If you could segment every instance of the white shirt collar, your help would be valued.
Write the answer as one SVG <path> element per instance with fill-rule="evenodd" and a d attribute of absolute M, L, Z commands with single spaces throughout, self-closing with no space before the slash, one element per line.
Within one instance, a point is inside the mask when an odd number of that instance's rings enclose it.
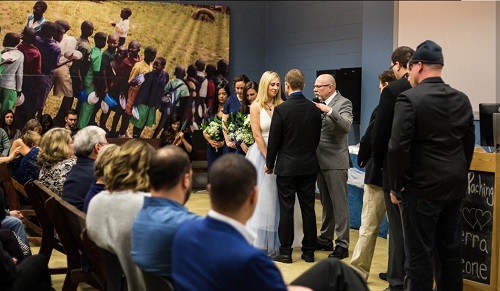
<path fill-rule="evenodd" d="M 246 239 L 249 244 L 253 245 L 254 242 L 256 238 L 256 235 L 239 222 L 229 217 L 219 213 L 211 209 L 208 213 L 208 216 L 216 220 L 227 223 L 233 227 Z"/>
<path fill-rule="evenodd" d="M 337 90 L 335 90 L 333 94 L 328 98 L 324 101 L 327 106 L 337 94 Z"/>

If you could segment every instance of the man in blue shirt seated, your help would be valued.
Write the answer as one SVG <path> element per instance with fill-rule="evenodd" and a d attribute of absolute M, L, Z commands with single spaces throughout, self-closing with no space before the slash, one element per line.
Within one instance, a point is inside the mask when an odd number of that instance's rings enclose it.
<path fill-rule="evenodd" d="M 133 261 L 144 271 L 157 274 L 171 281 L 171 249 L 173 238 L 178 226 L 182 221 L 201 218 L 197 215 L 191 213 L 183 206 L 187 201 L 191 193 L 192 177 L 191 164 L 187 153 L 178 147 L 170 145 L 156 151 L 150 162 L 149 175 L 151 190 L 151 197 L 145 197 L 143 206 L 136 217 L 132 227 L 132 246 L 131 253 Z"/>
<path fill-rule="evenodd" d="M 340 290 L 346 291 L 353 290 L 359 291 L 368 290 L 366 285 L 358 274 L 348 266 L 335 258 L 329 258 L 321 261 L 301 275 L 287 287 L 279 270 L 271 258 L 251 245 L 255 235 L 245 228 L 245 224 L 252 215 L 255 209 L 258 197 L 257 176 L 256 170 L 252 163 L 241 155 L 233 154 L 224 155 L 215 161 L 211 169 L 208 188 L 211 200 L 211 209 L 205 219 L 188 221 L 181 224 L 178 228 L 174 240 L 172 251 L 172 272 L 176 291 L 191 290 L 216 291 L 227 290 Z"/>

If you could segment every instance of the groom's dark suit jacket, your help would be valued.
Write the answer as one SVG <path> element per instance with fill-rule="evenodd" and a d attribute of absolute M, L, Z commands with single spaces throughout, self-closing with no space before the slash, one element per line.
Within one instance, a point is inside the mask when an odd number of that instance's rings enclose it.
<path fill-rule="evenodd" d="M 286 101 L 276 107 L 272 119 L 269 135 L 267 150 L 266 165 L 268 169 L 274 169 L 274 173 L 279 176 L 288 176 L 311 175 L 318 174 L 320 170 L 316 152 L 319 143 L 321 132 L 321 111 L 317 108 L 313 102 L 305 98 L 301 92 L 291 94 Z"/>

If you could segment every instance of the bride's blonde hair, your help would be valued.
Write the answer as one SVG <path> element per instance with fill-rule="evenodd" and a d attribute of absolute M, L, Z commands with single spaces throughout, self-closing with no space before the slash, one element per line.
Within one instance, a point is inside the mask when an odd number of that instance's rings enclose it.
<path fill-rule="evenodd" d="M 269 84 L 275 79 L 281 80 L 279 76 L 276 72 L 272 71 L 267 71 L 265 72 L 264 72 L 260 80 L 259 84 L 259 88 L 256 99 L 254 102 L 260 105 L 261 108 L 264 108 L 265 105 L 268 100 L 268 94 Z M 276 106 L 282 103 L 283 102 L 281 98 L 281 83 L 280 86 L 274 99 L 274 106 Z"/>

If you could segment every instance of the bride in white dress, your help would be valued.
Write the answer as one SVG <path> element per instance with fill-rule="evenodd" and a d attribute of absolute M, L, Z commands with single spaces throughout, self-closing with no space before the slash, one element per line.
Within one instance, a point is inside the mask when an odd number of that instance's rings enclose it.
<path fill-rule="evenodd" d="M 259 193 L 256 208 L 252 216 L 247 223 L 247 227 L 256 234 L 255 247 L 264 251 L 269 255 L 273 255 L 278 253 L 280 244 L 278 236 L 279 214 L 279 208 L 278 193 L 275 174 L 268 174 L 264 173 L 265 158 L 267 154 L 267 145 L 272 115 L 274 112 L 274 107 L 282 103 L 280 88 L 280 78 L 276 72 L 266 71 L 262 76 L 259 84 L 259 88 L 256 99 L 252 104 L 250 108 L 250 121 L 255 143 L 249 147 L 246 158 L 252 162 L 257 169 Z M 302 219 L 300 213 L 300 209 L 296 198 L 295 209 L 295 217 L 294 221 L 295 235 L 294 245 L 301 246 L 301 241 L 303 237 L 302 224 Z"/>

